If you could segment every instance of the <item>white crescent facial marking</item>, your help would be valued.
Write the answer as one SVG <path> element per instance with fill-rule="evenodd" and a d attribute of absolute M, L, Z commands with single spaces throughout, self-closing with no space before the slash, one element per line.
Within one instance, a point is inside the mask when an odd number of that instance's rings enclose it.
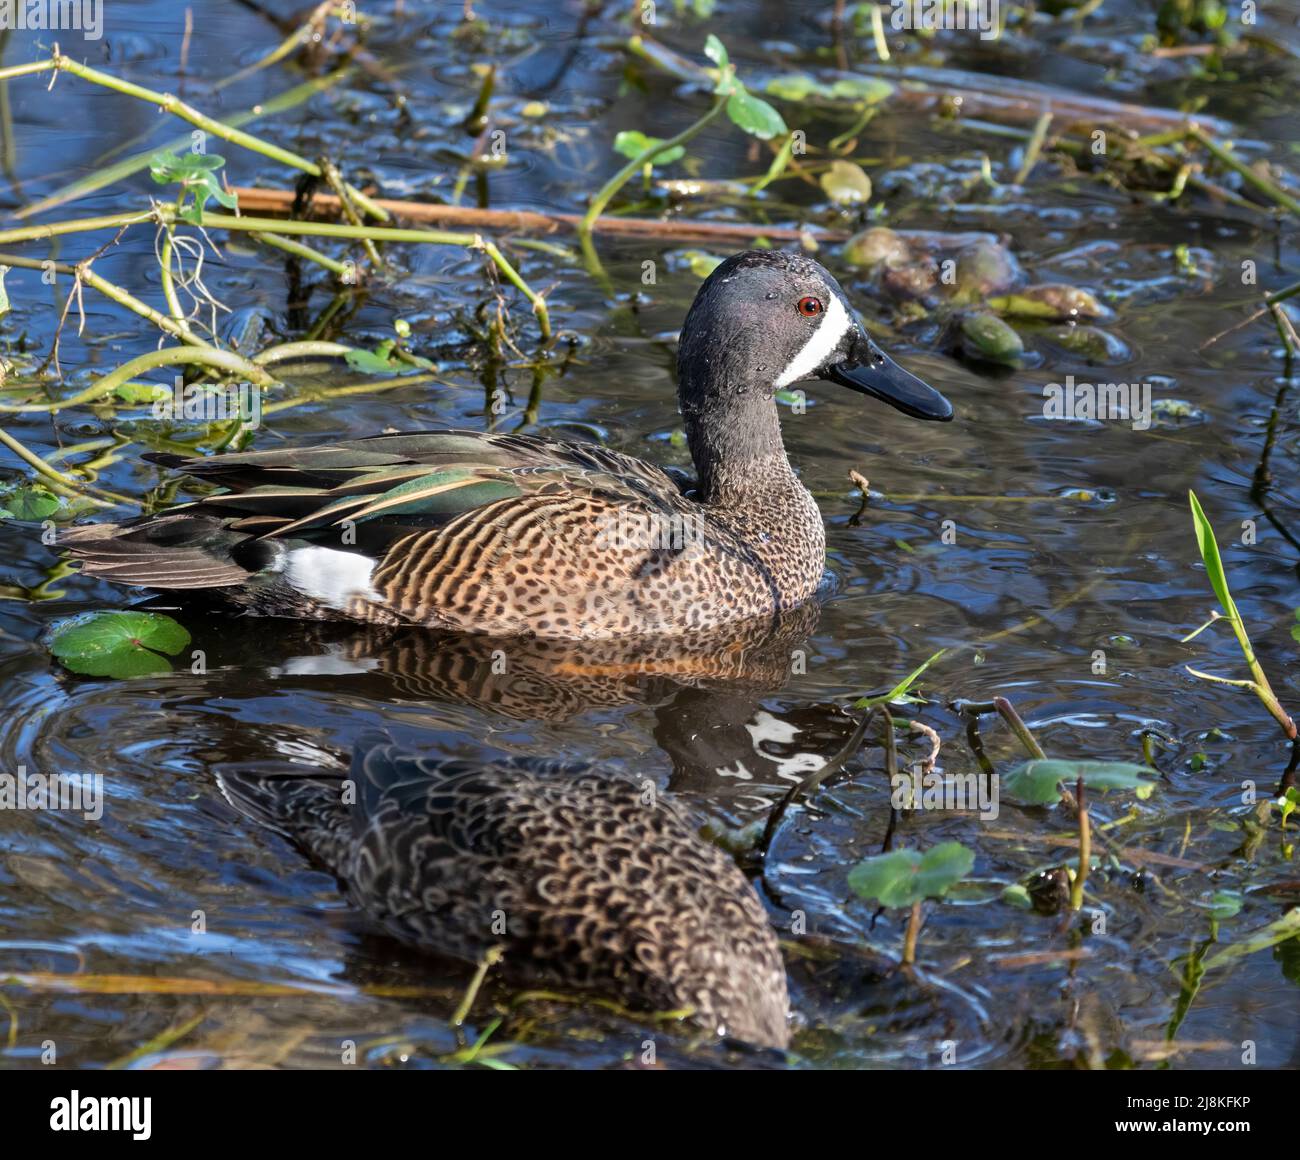
<path fill-rule="evenodd" d="M 819 323 L 807 342 L 775 381 L 775 388 L 780 389 L 811 376 L 820 369 L 854 323 L 837 295 L 828 294 L 828 303 Z"/>
<path fill-rule="evenodd" d="M 331 608 L 346 612 L 354 599 L 378 600 L 380 595 L 370 585 L 376 561 L 358 553 L 315 546 L 292 549 L 285 556 L 284 574 L 286 581 L 299 592 Z"/>

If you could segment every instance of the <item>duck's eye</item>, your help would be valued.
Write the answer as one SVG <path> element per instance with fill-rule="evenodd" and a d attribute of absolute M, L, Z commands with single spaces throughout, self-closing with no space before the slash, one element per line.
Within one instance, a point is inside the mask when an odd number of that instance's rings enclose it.
<path fill-rule="evenodd" d="M 821 313 L 823 309 L 823 305 L 821 301 L 815 297 L 808 296 L 801 299 L 798 303 L 798 309 L 801 314 L 808 317 L 816 316 Z"/>

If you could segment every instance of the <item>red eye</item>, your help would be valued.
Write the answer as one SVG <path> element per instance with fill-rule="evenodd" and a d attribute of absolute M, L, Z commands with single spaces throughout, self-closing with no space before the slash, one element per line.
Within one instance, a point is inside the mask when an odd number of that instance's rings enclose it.
<path fill-rule="evenodd" d="M 808 317 L 816 316 L 821 313 L 823 309 L 823 305 L 821 301 L 815 297 L 809 296 L 801 299 L 798 303 L 798 309 L 801 314 Z"/>

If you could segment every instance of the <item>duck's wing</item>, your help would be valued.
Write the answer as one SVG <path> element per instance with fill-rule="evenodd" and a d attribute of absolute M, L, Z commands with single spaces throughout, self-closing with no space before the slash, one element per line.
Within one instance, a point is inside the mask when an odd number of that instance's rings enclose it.
<path fill-rule="evenodd" d="M 448 430 L 414 434 L 377 436 L 308 447 L 202 457 L 149 453 L 145 458 L 215 485 L 221 490 L 163 514 L 115 525 L 91 525 L 66 531 L 59 538 L 87 573 L 117 582 L 163 588 L 207 588 L 237 585 L 276 561 L 280 543 L 321 544 L 378 560 L 398 540 L 500 501 L 541 496 L 587 495 L 611 504 L 675 510 L 683 501 L 678 483 L 658 467 L 600 446 L 534 437 Z"/>
<path fill-rule="evenodd" d="M 306 533 L 343 524 L 375 523 L 395 529 L 389 540 L 414 528 L 436 525 L 497 500 L 534 494 L 583 493 L 617 501 L 649 503 L 656 507 L 676 501 L 681 492 L 676 482 L 657 466 L 596 445 L 523 436 L 457 431 L 371 437 L 320 446 L 194 458 L 155 453 L 144 457 L 225 489 L 185 508 L 233 518 L 232 529 L 253 531 L 259 538 L 312 537 Z"/>

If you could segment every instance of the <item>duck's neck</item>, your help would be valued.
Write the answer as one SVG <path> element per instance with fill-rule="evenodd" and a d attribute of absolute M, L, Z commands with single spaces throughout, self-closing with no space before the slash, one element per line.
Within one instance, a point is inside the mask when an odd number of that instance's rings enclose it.
<path fill-rule="evenodd" d="M 716 396 L 683 408 L 685 428 L 692 457 L 698 474 L 700 499 L 707 504 L 741 508 L 752 501 L 756 491 L 801 487 L 790 466 L 782 441 L 777 406 L 765 392 Z"/>

